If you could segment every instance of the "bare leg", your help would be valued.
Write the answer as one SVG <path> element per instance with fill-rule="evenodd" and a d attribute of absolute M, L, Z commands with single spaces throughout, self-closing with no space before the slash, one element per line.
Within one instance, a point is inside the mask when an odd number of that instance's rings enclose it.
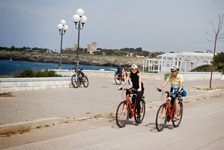
<path fill-rule="evenodd" d="M 179 113 L 180 109 L 178 103 L 178 98 L 176 98 L 175 101 L 175 115 L 177 116 L 181 115 Z"/>

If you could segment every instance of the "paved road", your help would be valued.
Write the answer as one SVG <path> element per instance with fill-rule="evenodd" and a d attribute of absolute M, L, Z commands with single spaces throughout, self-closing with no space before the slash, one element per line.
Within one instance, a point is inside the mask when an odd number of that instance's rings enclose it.
<path fill-rule="evenodd" d="M 117 128 L 114 118 L 109 118 L 93 119 L 66 124 L 57 125 L 49 128 L 45 128 L 37 130 L 33 130 L 32 132 L 20 135 L 16 135 L 8 138 L 0 138 L 1 148 L 9 147 L 8 150 L 30 150 L 28 149 L 36 150 L 43 149 L 53 150 L 62 149 L 71 150 L 75 149 L 80 150 L 121 149 L 125 150 L 132 149 L 152 149 L 157 150 L 163 149 L 200 150 L 217 149 L 215 150 L 223 149 L 224 143 L 224 128 L 223 124 L 224 122 L 223 118 L 224 114 L 224 103 L 223 98 L 218 98 L 214 99 L 208 99 L 184 104 L 184 115 L 180 127 L 177 128 L 173 128 L 172 123 L 168 123 L 162 132 L 158 132 L 155 128 L 155 117 L 157 109 L 153 109 L 147 110 L 146 116 L 142 124 L 138 126 L 134 123 L 133 119 L 129 122 L 125 128 Z"/>
<path fill-rule="evenodd" d="M 33 128 L 45 125 L 51 125 L 63 122 L 78 120 L 85 118 L 91 118 L 98 117 L 104 115 L 109 115 L 115 113 L 117 106 L 120 101 L 124 99 L 124 93 L 122 99 L 122 92 L 118 90 L 119 86 L 115 84 L 113 78 L 105 77 L 89 77 L 90 84 L 88 88 L 81 87 L 76 89 L 72 87 L 70 88 L 63 88 L 40 90 L 25 91 L 21 91 L 13 93 L 13 97 L 0 97 L 0 131 L 4 131 L 10 129 L 14 129 L 18 128 L 18 123 L 22 129 L 26 128 L 23 125 L 32 124 L 28 127 Z M 206 80 L 202 80 L 198 81 L 186 81 L 184 85 L 188 93 L 186 101 L 196 100 L 213 97 L 220 96 L 220 92 L 197 91 L 192 87 L 197 86 L 204 86 L 208 87 L 210 81 Z M 145 86 L 145 100 L 148 108 L 153 108 L 157 104 L 161 102 L 160 98 L 162 94 L 155 90 L 156 87 L 161 85 L 164 81 L 152 80 L 148 80 L 144 79 L 143 81 Z M 213 80 L 213 86 L 224 86 L 224 80 Z M 166 89 L 169 89 L 169 86 L 167 85 Z M 221 94 L 224 94 L 224 91 L 221 91 Z M 65 120 L 61 120 L 62 117 Z M 214 94 L 217 95 L 210 96 Z"/>

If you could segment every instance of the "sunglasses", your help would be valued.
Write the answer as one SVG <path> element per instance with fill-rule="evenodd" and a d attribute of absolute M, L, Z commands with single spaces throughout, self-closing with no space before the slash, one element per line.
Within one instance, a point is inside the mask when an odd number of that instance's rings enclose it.
<path fill-rule="evenodd" d="M 131 70 L 138 70 L 135 68 L 131 68 Z"/>
<path fill-rule="evenodd" d="M 177 72 L 175 71 L 170 71 L 173 72 Z"/>

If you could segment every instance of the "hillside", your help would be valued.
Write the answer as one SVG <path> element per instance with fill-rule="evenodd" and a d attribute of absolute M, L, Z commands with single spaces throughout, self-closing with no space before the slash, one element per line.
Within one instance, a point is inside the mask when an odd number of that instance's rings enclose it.
<path fill-rule="evenodd" d="M 80 64 L 85 65 L 90 65 L 109 66 L 118 66 L 122 65 L 126 66 L 135 63 L 139 65 L 142 65 L 142 62 L 144 58 L 131 57 L 113 56 L 95 55 L 85 54 L 81 54 L 79 57 Z M 9 60 L 11 59 L 15 61 L 24 61 L 37 62 L 41 62 L 58 63 L 60 58 L 59 54 L 42 53 L 22 52 L 14 52 L 4 51 L 0 51 L 0 59 L 3 60 Z M 76 58 L 76 54 L 62 54 L 62 63 L 65 64 L 75 64 Z"/>

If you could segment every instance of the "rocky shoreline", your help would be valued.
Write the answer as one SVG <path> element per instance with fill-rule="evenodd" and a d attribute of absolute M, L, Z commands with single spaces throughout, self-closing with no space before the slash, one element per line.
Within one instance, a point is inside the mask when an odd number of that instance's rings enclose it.
<path fill-rule="evenodd" d="M 114 57 L 107 58 L 103 57 L 101 59 L 100 55 L 99 57 L 80 57 L 79 60 L 80 64 L 84 65 L 101 66 L 114 66 L 112 67 L 121 66 L 128 66 L 133 63 L 140 65 L 142 64 L 142 58 L 138 58 L 134 57 L 127 59 L 125 59 Z M 9 53 L 11 52 L 3 53 L 1 51 L 0 56 L 0 60 L 9 60 L 20 61 L 39 62 L 54 63 L 58 63 L 60 58 L 59 55 L 44 54 L 28 53 L 15 52 Z M 75 54 L 73 58 L 71 55 L 65 55 L 67 56 L 62 56 L 62 63 L 65 64 L 76 64 L 76 56 Z"/>

